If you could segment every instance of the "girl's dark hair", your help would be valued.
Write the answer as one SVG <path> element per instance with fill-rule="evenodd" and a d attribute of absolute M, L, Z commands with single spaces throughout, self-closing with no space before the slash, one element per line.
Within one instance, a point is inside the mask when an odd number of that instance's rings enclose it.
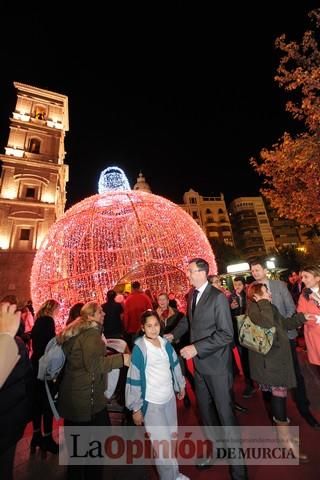
<path fill-rule="evenodd" d="M 245 285 L 245 281 L 244 277 L 240 276 L 237 276 L 233 278 L 233 282 L 237 281 L 241 281 L 243 285 Z"/>
<path fill-rule="evenodd" d="M 151 317 L 156 317 L 161 327 L 162 322 L 156 310 L 149 309 L 145 311 L 144 311 L 141 316 L 140 318 L 141 326 L 144 326 L 146 323 L 148 318 Z"/>
<path fill-rule="evenodd" d="M 107 300 L 109 301 L 114 300 L 117 295 L 117 292 L 114 290 L 108 290 L 107 293 Z"/>
<path fill-rule="evenodd" d="M 72 306 L 69 311 L 69 315 L 66 324 L 67 325 L 72 322 L 81 315 L 80 314 L 81 309 L 84 305 L 84 303 L 83 302 L 79 302 L 72 305 Z"/>

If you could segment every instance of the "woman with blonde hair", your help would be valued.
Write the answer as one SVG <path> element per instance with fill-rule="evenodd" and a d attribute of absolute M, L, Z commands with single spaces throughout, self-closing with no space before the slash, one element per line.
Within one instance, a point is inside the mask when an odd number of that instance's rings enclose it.
<path fill-rule="evenodd" d="M 104 344 L 101 337 L 103 325 L 104 313 L 101 306 L 96 302 L 90 301 L 81 308 L 80 317 L 68 325 L 57 337 L 57 341 L 61 344 L 66 357 L 66 362 L 62 379 L 59 387 L 58 408 L 59 413 L 64 419 L 64 425 L 69 427 L 74 426 L 83 426 L 92 427 L 110 425 L 110 420 L 106 406 L 107 402 L 105 396 L 107 372 L 125 366 L 129 366 L 130 354 L 118 354 L 107 356 Z M 102 467 L 98 465 L 93 466 L 87 465 L 68 465 L 68 479 L 79 479 L 83 473 L 85 478 L 101 478 L 103 471 Z M 91 429 L 87 429 L 88 435 Z"/>
<path fill-rule="evenodd" d="M 35 379 L 35 398 L 33 412 L 33 435 L 30 446 L 31 453 L 35 453 L 37 446 L 44 452 L 48 451 L 56 455 L 59 451 L 58 444 L 53 440 L 52 433 L 53 416 L 47 396 L 44 382 L 37 379 L 39 364 L 39 360 L 43 354 L 48 343 L 55 335 L 55 325 L 54 318 L 58 311 L 60 306 L 56 300 L 52 299 L 47 299 L 40 307 L 37 313 L 34 325 L 31 332 L 32 352 L 31 361 Z M 41 432 L 42 425 L 43 421 L 43 437 Z"/>
<path fill-rule="evenodd" d="M 305 287 L 300 295 L 297 307 L 297 311 L 306 314 L 307 321 L 304 326 L 304 335 L 306 343 L 308 359 L 311 364 L 320 366 L 320 268 L 317 266 L 307 266 L 302 269 L 301 274 L 302 281 L 305 285 Z"/>

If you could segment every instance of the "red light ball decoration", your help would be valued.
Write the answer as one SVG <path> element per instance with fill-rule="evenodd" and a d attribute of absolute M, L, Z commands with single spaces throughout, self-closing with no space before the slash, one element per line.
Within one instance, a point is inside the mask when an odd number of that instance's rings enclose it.
<path fill-rule="evenodd" d="M 94 300 L 104 303 L 106 290 L 137 280 L 141 282 L 142 288 L 147 288 L 156 293 L 173 291 L 179 299 L 184 301 L 184 296 L 190 287 L 185 273 L 188 261 L 195 257 L 205 258 L 210 266 L 210 273 L 215 274 L 217 270 L 215 259 L 210 245 L 201 228 L 181 207 L 162 197 L 147 192 L 126 190 L 128 191 L 110 191 L 89 197 L 72 207 L 53 225 L 35 257 L 31 277 L 31 290 L 33 302 L 36 309 L 48 298 L 54 298 L 61 303 L 60 315 L 56 320 L 58 329 L 64 325 L 70 307 L 73 303 Z"/>

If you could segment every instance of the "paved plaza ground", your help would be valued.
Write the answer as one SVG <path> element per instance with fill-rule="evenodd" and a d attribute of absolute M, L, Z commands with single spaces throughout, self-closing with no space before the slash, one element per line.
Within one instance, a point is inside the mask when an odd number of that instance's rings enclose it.
<path fill-rule="evenodd" d="M 282 480 L 286 478 L 293 480 L 318 480 L 320 476 L 320 432 L 311 428 L 299 415 L 291 398 L 288 399 L 288 412 L 292 425 L 299 425 L 303 449 L 310 456 L 310 463 L 296 466 L 270 466 L 262 465 L 249 467 L 249 480 Z M 32 434 L 32 429 L 29 423 L 22 440 L 18 443 L 15 465 L 14 480 L 35 480 L 40 478 L 47 480 L 63 480 L 65 476 L 65 467 L 58 464 L 58 457 L 48 453 L 47 458 L 42 460 L 40 453 L 30 456 L 29 447 Z M 248 408 L 248 414 L 237 414 L 240 425 L 259 425 L 266 426 L 271 425 L 266 414 L 260 392 L 257 392 L 251 399 L 241 399 L 241 393 L 243 386 L 243 380 L 242 376 L 236 376 L 235 389 L 237 401 Z M 106 467 L 105 480 L 154 480 L 158 478 L 154 468 L 150 466 Z M 320 421 L 320 374 L 306 362 L 306 352 L 300 350 L 299 357 L 305 378 L 309 397 L 312 404 L 312 411 Z M 182 466 L 180 470 L 191 479 L 207 480 L 211 479 L 218 480 L 229 480 L 228 467 L 223 465 L 216 465 L 209 469 L 200 471 L 194 466 Z M 190 408 L 185 408 L 182 402 L 178 402 L 179 425 L 198 425 L 196 402 L 192 392 L 189 393 L 193 403 Z M 119 424 L 120 414 L 111 414 L 113 424 Z M 61 422 L 55 424 L 54 437 L 58 437 L 58 427 Z"/>

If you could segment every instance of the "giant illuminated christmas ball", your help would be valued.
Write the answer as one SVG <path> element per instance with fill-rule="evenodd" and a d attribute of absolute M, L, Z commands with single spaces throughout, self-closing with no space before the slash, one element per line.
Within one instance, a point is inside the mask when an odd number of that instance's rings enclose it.
<path fill-rule="evenodd" d="M 32 270 L 31 281 L 32 298 L 36 309 L 48 298 L 53 298 L 61 302 L 60 316 L 57 320 L 58 326 L 62 326 L 67 317 L 70 306 L 76 302 L 94 300 L 104 303 L 106 290 L 117 287 L 119 289 L 134 280 L 138 280 L 144 289 L 148 288 L 155 293 L 174 291 L 179 299 L 183 299 L 189 288 L 186 272 L 188 261 L 195 257 L 205 258 L 210 264 L 210 273 L 215 274 L 217 270 L 214 256 L 210 245 L 201 228 L 181 207 L 162 197 L 142 191 L 117 191 L 111 190 L 87 198 L 72 207 L 53 225 L 35 257 Z"/>

